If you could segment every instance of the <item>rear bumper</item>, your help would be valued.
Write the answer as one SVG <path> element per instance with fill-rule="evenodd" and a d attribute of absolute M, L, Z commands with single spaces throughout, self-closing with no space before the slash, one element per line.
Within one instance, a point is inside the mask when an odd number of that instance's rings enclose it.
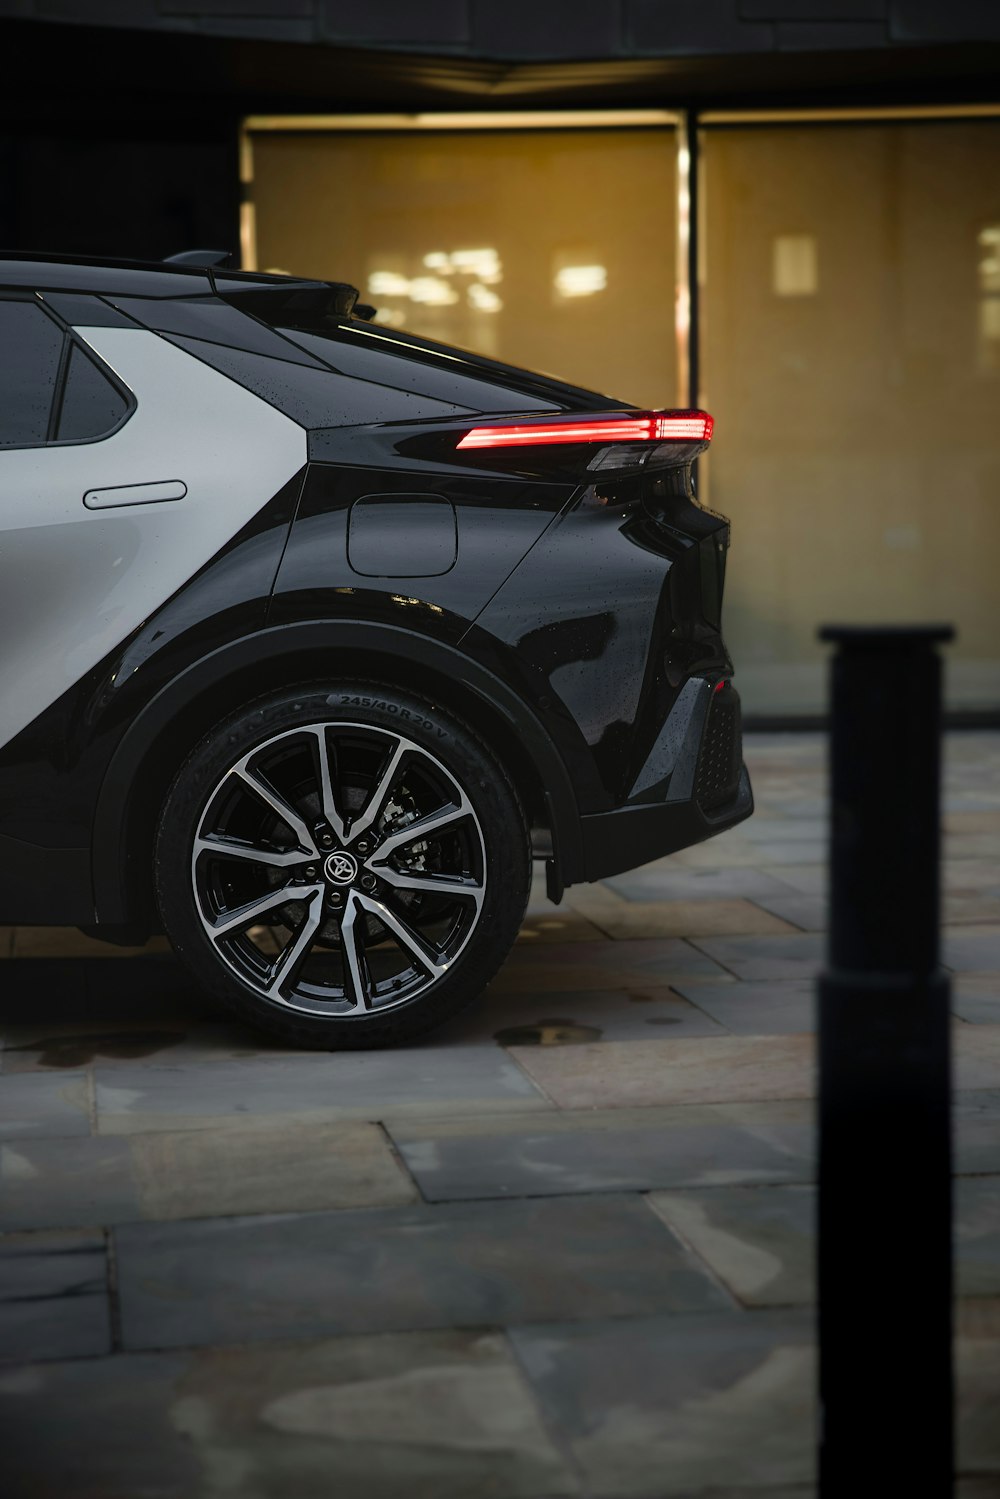
<path fill-rule="evenodd" d="M 693 801 L 628 806 L 610 812 L 581 817 L 584 881 L 590 882 L 620 873 L 704 840 L 745 820 L 755 810 L 748 771 L 742 764 L 736 796 L 730 803 L 707 814 Z"/>
<path fill-rule="evenodd" d="M 580 818 L 582 880 L 588 882 L 620 873 L 706 839 L 733 826 L 752 815 L 753 800 L 749 777 L 743 761 L 739 695 L 728 680 L 722 683 L 694 677 L 687 682 L 664 723 L 625 805 L 612 811 L 586 815 Z"/>

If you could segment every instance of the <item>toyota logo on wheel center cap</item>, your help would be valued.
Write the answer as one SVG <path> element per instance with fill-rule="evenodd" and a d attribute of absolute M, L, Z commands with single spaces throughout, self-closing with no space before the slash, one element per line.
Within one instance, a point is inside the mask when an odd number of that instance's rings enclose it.
<path fill-rule="evenodd" d="M 350 884 L 358 875 L 358 864 L 353 855 L 344 851 L 337 851 L 329 855 L 325 861 L 324 868 L 327 878 L 338 885 Z"/>

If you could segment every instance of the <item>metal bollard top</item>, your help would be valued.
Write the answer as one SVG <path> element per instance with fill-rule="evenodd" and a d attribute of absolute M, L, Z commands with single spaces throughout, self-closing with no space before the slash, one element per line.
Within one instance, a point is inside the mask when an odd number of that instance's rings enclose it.
<path fill-rule="evenodd" d="M 953 625 L 944 623 L 868 625 L 862 624 L 827 625 L 819 627 L 817 633 L 820 640 L 854 648 L 872 648 L 905 650 L 909 648 L 949 642 L 955 638 L 956 631 Z"/>

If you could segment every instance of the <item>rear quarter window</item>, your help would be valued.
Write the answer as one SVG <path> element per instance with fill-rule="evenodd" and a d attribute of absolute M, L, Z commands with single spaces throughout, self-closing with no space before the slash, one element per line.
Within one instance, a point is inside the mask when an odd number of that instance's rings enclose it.
<path fill-rule="evenodd" d="M 439 418 L 471 414 L 467 408 L 340 374 L 183 336 L 160 335 L 248 389 L 308 429 Z"/>
<path fill-rule="evenodd" d="M 129 407 L 125 398 L 80 345 L 73 344 L 70 351 L 56 430 L 56 441 L 82 441 L 96 439 L 113 431 L 126 417 Z"/>
<path fill-rule="evenodd" d="M 64 332 L 35 301 L 0 299 L 0 446 L 9 447 L 41 445 L 47 441 L 63 351 Z"/>

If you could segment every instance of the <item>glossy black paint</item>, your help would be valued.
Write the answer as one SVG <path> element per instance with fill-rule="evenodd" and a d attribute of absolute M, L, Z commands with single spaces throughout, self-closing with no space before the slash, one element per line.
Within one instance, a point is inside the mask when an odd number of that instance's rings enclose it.
<path fill-rule="evenodd" d="M 137 937 L 156 925 L 149 857 L 156 818 L 172 776 L 195 743 L 230 709 L 280 685 L 327 680 L 403 681 L 466 717 L 507 763 L 536 828 L 551 842 L 550 890 L 629 867 L 733 825 L 753 809 L 744 770 L 727 804 L 708 815 L 697 806 L 694 788 L 715 686 L 732 676 L 719 625 L 728 523 L 697 505 L 689 474 L 697 448 L 613 449 L 590 445 L 458 450 L 464 431 L 505 417 L 625 409 L 611 398 L 415 338 L 366 327 L 350 317 L 351 289 L 197 270 L 5 262 L 63 318 L 141 324 L 249 386 L 308 427 L 309 462 L 218 555 L 113 653 L 0 751 L 0 901 L 5 921 L 95 922 L 104 934 Z"/>

